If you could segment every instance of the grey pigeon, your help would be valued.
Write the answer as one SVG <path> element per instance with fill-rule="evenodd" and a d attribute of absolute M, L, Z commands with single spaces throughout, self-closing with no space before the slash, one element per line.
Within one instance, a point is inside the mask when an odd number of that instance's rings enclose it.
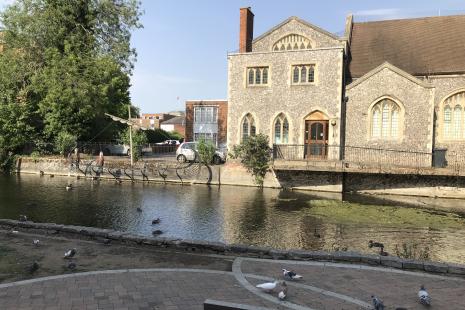
<path fill-rule="evenodd" d="M 428 293 L 425 289 L 423 285 L 422 285 L 418 293 L 419 301 L 422 304 L 426 306 L 430 306 L 431 304 L 431 298 Z"/>
<path fill-rule="evenodd" d="M 33 273 L 39 269 L 39 265 L 37 261 L 34 261 L 33 264 L 27 267 L 27 271 L 32 274 Z"/>
<path fill-rule="evenodd" d="M 374 307 L 374 310 L 384 310 L 385 307 L 382 301 L 382 300 L 377 297 L 373 295 L 370 297 L 372 298 L 372 302 Z"/>
<path fill-rule="evenodd" d="M 69 259 L 74 257 L 77 251 L 74 247 L 73 249 L 71 249 L 66 252 L 65 251 L 64 257 L 65 259 Z"/>
<path fill-rule="evenodd" d="M 300 279 L 304 278 L 302 276 L 297 274 L 292 270 L 282 269 L 283 273 L 283 275 L 286 279 L 286 277 L 292 280 Z"/>
<path fill-rule="evenodd" d="M 287 296 L 288 289 L 287 285 L 285 281 L 283 281 L 280 286 L 281 286 L 280 292 L 278 293 L 278 297 L 280 300 L 284 300 Z"/>
<path fill-rule="evenodd" d="M 152 220 L 152 224 L 159 224 L 161 222 L 160 218 L 157 218 Z"/>

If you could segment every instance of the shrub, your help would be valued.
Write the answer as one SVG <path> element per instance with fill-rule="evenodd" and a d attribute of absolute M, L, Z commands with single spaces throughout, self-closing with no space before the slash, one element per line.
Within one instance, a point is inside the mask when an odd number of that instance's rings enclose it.
<path fill-rule="evenodd" d="M 263 134 L 257 134 L 259 135 L 249 137 L 240 144 L 234 146 L 231 157 L 240 159 L 243 166 L 250 172 L 259 186 L 263 186 L 264 179 L 269 167 L 271 159 L 271 149 L 269 146 L 269 137 Z"/>
<path fill-rule="evenodd" d="M 216 149 L 212 142 L 208 140 L 208 141 L 204 139 L 200 139 L 197 145 L 197 151 L 199 156 L 199 160 L 202 164 L 209 165 L 213 162 L 213 158 L 215 154 Z"/>
<path fill-rule="evenodd" d="M 76 145 L 77 137 L 65 131 L 62 131 L 56 136 L 55 141 L 55 151 L 62 155 L 66 156 L 69 152 L 71 152 Z"/>
<path fill-rule="evenodd" d="M 130 151 L 133 153 L 133 157 L 134 161 L 138 161 L 141 156 L 142 148 L 142 147 L 148 143 L 147 135 L 146 135 L 145 131 L 139 130 L 133 130 L 132 133 L 133 149 Z M 130 145 L 130 143 L 129 130 L 126 129 L 120 133 L 120 137 L 119 137 L 122 143 L 126 145 Z"/>

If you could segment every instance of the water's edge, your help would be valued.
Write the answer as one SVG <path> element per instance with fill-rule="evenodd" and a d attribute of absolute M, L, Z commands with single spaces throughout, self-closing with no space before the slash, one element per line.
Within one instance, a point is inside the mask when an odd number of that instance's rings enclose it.
<path fill-rule="evenodd" d="M 170 249 L 204 253 L 212 253 L 224 255 L 231 255 L 272 259 L 303 260 L 326 261 L 352 263 L 386 267 L 406 270 L 445 274 L 465 277 L 465 265 L 452 263 L 443 263 L 427 261 L 409 260 L 391 256 L 368 255 L 350 251 L 333 252 L 296 250 L 282 250 L 265 247 L 261 247 L 238 244 L 228 244 L 217 242 L 159 237 L 150 237 L 108 229 L 50 223 L 36 223 L 29 221 L 24 222 L 8 219 L 0 219 L 0 229 L 12 231 L 20 228 L 24 231 L 36 234 L 51 235 L 58 235 L 70 238 L 93 240 L 104 238 L 123 244 L 146 246 L 152 246 Z"/>

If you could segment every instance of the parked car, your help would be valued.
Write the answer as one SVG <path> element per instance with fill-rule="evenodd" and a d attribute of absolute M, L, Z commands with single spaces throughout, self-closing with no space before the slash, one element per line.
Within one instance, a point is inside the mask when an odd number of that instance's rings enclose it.
<path fill-rule="evenodd" d="M 198 159 L 197 142 L 183 142 L 178 148 L 176 152 L 176 158 L 178 162 L 197 161 L 198 161 Z M 226 156 L 227 156 L 225 151 L 219 150 L 217 149 L 213 157 L 213 163 L 216 164 L 220 164 L 226 161 Z"/>
<path fill-rule="evenodd" d="M 130 148 L 128 145 L 118 144 L 107 144 L 102 147 L 102 148 L 104 155 L 130 155 Z"/>
<path fill-rule="evenodd" d="M 179 140 L 165 140 L 165 141 L 158 143 L 155 144 L 162 145 L 180 145 L 180 144 Z"/>

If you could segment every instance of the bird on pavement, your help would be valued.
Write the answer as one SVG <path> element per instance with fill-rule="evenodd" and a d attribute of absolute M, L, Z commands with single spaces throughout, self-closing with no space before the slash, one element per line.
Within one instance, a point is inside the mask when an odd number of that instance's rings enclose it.
<path fill-rule="evenodd" d="M 277 287 L 278 281 L 273 281 L 275 282 L 268 282 L 256 285 L 256 287 L 262 289 L 263 291 L 270 292 L 274 290 Z"/>
<path fill-rule="evenodd" d="M 152 220 L 152 224 L 159 224 L 161 222 L 160 218 L 157 218 Z"/>
<path fill-rule="evenodd" d="M 69 264 L 68 262 L 67 268 L 71 270 L 75 270 L 77 266 L 76 267 L 76 263 L 72 262 L 70 262 Z"/>
<path fill-rule="evenodd" d="M 278 297 L 280 300 L 284 300 L 287 296 L 287 293 L 288 289 L 287 285 L 285 281 L 284 281 L 282 282 L 281 283 L 281 289 L 279 293 L 278 292 Z"/>
<path fill-rule="evenodd" d="M 20 215 L 19 217 L 19 221 L 24 222 L 28 220 L 28 219 L 26 215 Z"/>
<path fill-rule="evenodd" d="M 418 293 L 419 301 L 420 303 L 424 305 L 429 306 L 431 305 L 431 298 L 428 293 L 425 289 L 423 285 L 422 285 Z"/>
<path fill-rule="evenodd" d="M 33 241 L 33 245 L 38 246 L 40 245 L 40 240 L 38 239 L 34 239 Z"/>
<path fill-rule="evenodd" d="M 304 277 L 302 276 L 297 274 L 292 270 L 282 269 L 283 273 L 283 276 L 292 280 L 296 280 L 301 279 Z"/>
<path fill-rule="evenodd" d="M 39 268 L 39 265 L 37 261 L 35 261 L 32 263 L 33 264 L 27 267 L 27 271 L 32 274 L 32 273 L 36 272 Z"/>
<path fill-rule="evenodd" d="M 64 257 L 65 259 L 69 259 L 74 257 L 77 251 L 74 247 L 73 249 L 71 249 L 65 252 Z"/>
<path fill-rule="evenodd" d="M 374 307 L 374 310 L 384 310 L 385 307 L 382 300 L 377 297 L 373 295 L 370 297 L 372 298 L 372 302 Z"/>

